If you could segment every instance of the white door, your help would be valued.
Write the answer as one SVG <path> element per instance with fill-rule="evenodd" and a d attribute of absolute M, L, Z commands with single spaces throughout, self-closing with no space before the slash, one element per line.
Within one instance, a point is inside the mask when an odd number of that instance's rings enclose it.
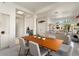
<path fill-rule="evenodd" d="M 24 20 L 23 16 L 18 15 L 16 18 L 16 37 L 22 37 L 24 34 Z"/>
<path fill-rule="evenodd" d="M 47 23 L 45 19 L 45 22 L 40 23 L 38 22 L 42 20 L 38 20 L 37 23 L 37 34 L 42 35 L 40 36 L 45 36 L 45 34 L 47 30 Z"/>
<path fill-rule="evenodd" d="M 9 27 L 10 19 L 9 15 L 3 14 L 0 13 L 0 48 L 4 48 L 8 47 L 9 43 L 9 37 L 10 31 L 9 33 L 10 29 L 9 31 L 10 27 L 9 29 L 10 25 Z"/>

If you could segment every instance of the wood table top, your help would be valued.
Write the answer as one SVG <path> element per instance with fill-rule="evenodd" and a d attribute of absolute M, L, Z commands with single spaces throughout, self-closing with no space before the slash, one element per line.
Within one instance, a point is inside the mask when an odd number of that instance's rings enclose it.
<path fill-rule="evenodd" d="M 24 40 L 28 41 L 26 40 L 31 41 L 32 41 L 37 43 L 42 46 L 47 48 L 53 51 L 59 51 L 60 48 L 63 43 L 63 40 L 51 38 L 45 38 L 45 40 L 44 40 L 41 38 L 36 37 L 32 36 L 24 36 L 24 38 L 23 36 Z"/>

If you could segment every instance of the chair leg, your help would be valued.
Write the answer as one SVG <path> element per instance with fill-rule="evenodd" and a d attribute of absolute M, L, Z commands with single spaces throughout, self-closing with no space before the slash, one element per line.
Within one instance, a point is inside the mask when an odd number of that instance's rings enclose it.
<path fill-rule="evenodd" d="M 52 56 L 51 53 L 52 52 L 54 51 L 48 50 L 48 56 Z"/>
<path fill-rule="evenodd" d="M 30 49 L 28 49 L 26 56 L 29 54 L 30 56 L 34 56 L 30 53 Z"/>
<path fill-rule="evenodd" d="M 48 51 L 48 56 L 53 56 L 49 53 L 52 51 Z"/>
<path fill-rule="evenodd" d="M 25 55 L 27 56 L 29 53 L 29 48 L 28 50 L 25 50 Z M 26 52 L 27 51 L 27 54 Z"/>
<path fill-rule="evenodd" d="M 29 53 L 29 50 L 28 48 L 26 55 L 26 57 Z"/>
<path fill-rule="evenodd" d="M 20 57 L 21 48 L 20 46 L 18 57 L 19 55 Z"/>

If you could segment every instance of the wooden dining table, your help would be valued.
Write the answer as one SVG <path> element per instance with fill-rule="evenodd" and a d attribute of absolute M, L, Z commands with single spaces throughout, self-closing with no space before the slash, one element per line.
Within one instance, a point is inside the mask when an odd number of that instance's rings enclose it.
<path fill-rule="evenodd" d="M 25 41 L 32 41 L 38 43 L 39 45 L 49 49 L 56 52 L 60 50 L 61 45 L 63 44 L 63 40 L 51 38 L 45 38 L 45 40 L 41 39 L 43 38 L 38 38 L 37 36 L 30 35 L 32 36 L 25 36 L 23 37 Z"/>

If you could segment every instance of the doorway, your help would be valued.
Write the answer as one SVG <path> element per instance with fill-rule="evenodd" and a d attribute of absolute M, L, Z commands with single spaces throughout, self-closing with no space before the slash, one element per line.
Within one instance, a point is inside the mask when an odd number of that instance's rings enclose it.
<path fill-rule="evenodd" d="M 47 20 L 45 19 L 37 19 L 36 24 L 37 22 L 37 35 L 44 36 L 45 36 L 45 34 L 47 30 Z"/>
<path fill-rule="evenodd" d="M 17 13 L 16 20 L 16 37 L 22 37 L 24 34 L 24 15 L 18 15 Z"/>

